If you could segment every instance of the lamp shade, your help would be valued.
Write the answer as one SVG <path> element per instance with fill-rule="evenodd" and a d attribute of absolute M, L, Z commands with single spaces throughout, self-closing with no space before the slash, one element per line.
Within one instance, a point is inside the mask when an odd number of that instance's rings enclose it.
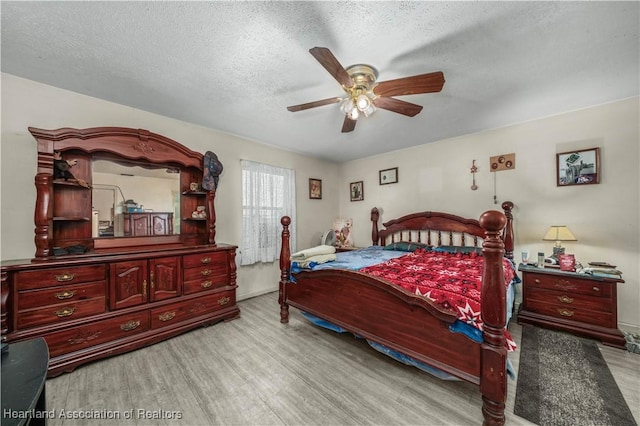
<path fill-rule="evenodd" d="M 568 228 L 567 226 L 563 225 L 561 226 L 551 226 L 543 238 L 544 241 L 577 241 L 577 239 L 574 235 Z"/>

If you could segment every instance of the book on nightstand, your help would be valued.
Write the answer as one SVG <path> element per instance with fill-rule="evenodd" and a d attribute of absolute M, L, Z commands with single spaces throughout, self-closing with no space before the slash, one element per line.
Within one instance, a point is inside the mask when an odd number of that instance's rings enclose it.
<path fill-rule="evenodd" d="M 614 278 L 622 279 L 622 272 L 616 269 L 616 266 L 608 263 L 609 262 L 588 262 L 589 267 L 583 268 L 583 272 L 594 276 Z"/>

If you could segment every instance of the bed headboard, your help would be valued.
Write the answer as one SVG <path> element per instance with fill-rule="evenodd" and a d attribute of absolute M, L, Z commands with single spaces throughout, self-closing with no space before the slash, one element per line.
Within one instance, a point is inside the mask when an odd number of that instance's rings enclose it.
<path fill-rule="evenodd" d="M 402 241 L 424 243 L 430 246 L 450 245 L 459 246 L 471 246 L 480 247 L 485 236 L 485 232 L 477 219 L 469 219 L 447 213 L 427 211 L 407 215 L 383 223 L 384 229 L 378 230 L 379 210 L 375 207 L 371 210 L 372 232 L 372 239 L 373 245 L 379 245 L 383 246 L 387 244 Z M 502 237 L 505 247 L 505 256 L 511 259 L 513 258 L 513 220 L 512 211 L 514 204 L 509 201 L 502 203 L 502 208 L 507 221 Z"/>

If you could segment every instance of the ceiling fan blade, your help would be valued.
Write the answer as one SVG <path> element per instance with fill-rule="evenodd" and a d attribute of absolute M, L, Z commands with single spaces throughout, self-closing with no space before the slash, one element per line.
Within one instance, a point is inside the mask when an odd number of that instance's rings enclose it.
<path fill-rule="evenodd" d="M 312 55 L 342 86 L 350 88 L 354 85 L 354 82 L 345 69 L 339 62 L 328 48 L 320 47 L 314 47 L 309 50 Z"/>
<path fill-rule="evenodd" d="M 440 92 L 445 82 L 444 75 L 441 71 L 429 73 L 380 82 L 374 87 L 373 92 L 379 96 L 394 96 L 409 95 L 427 93 Z"/>
<path fill-rule="evenodd" d="M 304 110 L 325 105 L 337 103 L 341 101 L 341 98 L 335 97 L 333 98 L 329 98 L 312 102 L 287 107 L 287 111 L 295 112 Z"/>
<path fill-rule="evenodd" d="M 353 120 L 347 115 L 345 115 L 345 119 L 343 123 L 342 129 L 342 133 L 347 133 L 352 131 L 355 129 L 356 123 L 357 120 Z"/>
<path fill-rule="evenodd" d="M 421 111 L 423 107 L 419 105 L 396 99 L 388 97 L 378 97 L 373 100 L 374 105 L 379 108 L 387 110 L 401 114 L 412 117 L 416 115 Z"/>

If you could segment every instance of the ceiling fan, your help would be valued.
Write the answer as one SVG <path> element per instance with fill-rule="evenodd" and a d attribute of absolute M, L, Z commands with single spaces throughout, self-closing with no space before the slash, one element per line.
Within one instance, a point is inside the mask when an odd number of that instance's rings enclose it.
<path fill-rule="evenodd" d="M 445 82 L 444 74 L 440 71 L 380 82 L 375 82 L 379 74 L 374 67 L 364 64 L 353 65 L 345 69 L 328 48 L 320 47 L 314 47 L 309 50 L 312 55 L 341 85 L 346 93 L 346 97 L 334 97 L 307 103 L 287 107 L 288 111 L 295 112 L 317 107 L 341 102 L 341 111 L 346 114 L 342 129 L 343 133 L 354 131 L 358 117 L 361 113 L 368 117 L 378 108 L 387 110 L 412 117 L 416 115 L 422 110 L 422 106 L 393 98 L 395 96 L 440 92 Z"/>

